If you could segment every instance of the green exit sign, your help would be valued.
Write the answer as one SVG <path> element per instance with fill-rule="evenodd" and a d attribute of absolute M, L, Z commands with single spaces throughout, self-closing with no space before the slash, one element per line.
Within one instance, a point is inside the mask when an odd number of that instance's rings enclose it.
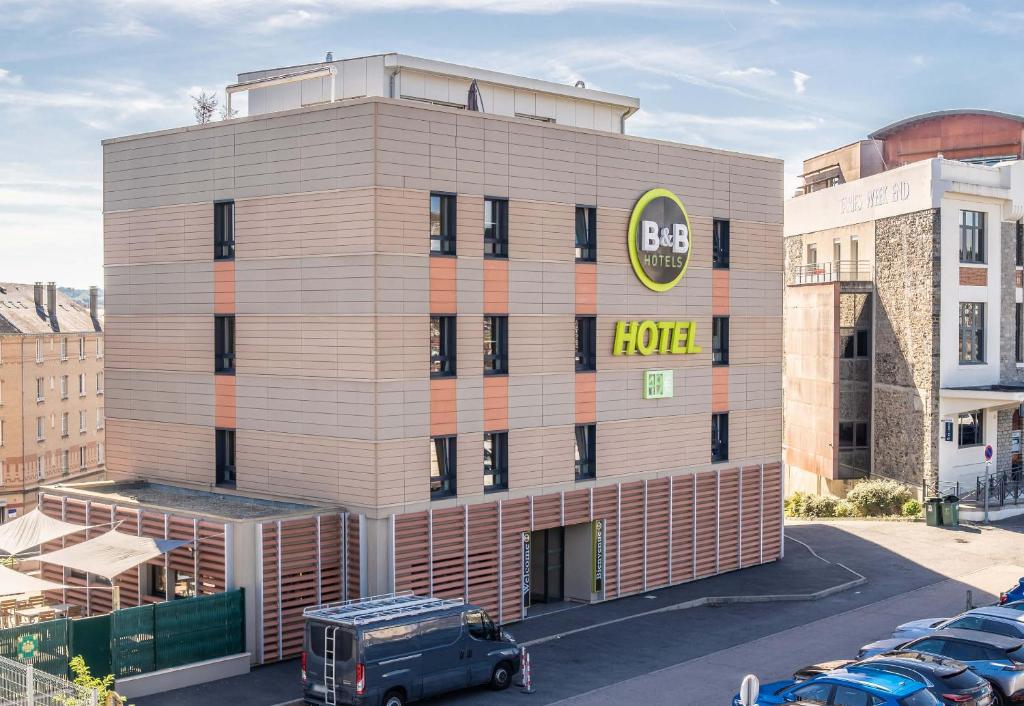
<path fill-rule="evenodd" d="M 660 399 L 673 397 L 673 370 L 644 371 L 644 384 L 643 399 Z"/>

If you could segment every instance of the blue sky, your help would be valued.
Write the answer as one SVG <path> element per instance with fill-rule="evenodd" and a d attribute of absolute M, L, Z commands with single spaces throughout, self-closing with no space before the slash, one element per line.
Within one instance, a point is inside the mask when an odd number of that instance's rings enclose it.
<path fill-rule="evenodd" d="M 860 138 L 875 128 L 916 113 L 962 106 L 1024 113 L 1020 89 L 1024 50 L 1018 29 L 1024 19 L 1024 5 L 1017 0 L 970 2 L 787 0 L 378 0 L 100 0 L 94 1 L 0 0 L 0 281 L 52 280 L 77 287 L 102 282 L 101 139 L 191 123 L 190 95 L 202 89 L 222 91 L 238 72 L 320 60 L 329 49 L 338 57 L 395 51 L 568 83 L 582 78 L 591 87 L 640 97 L 642 110 L 626 124 L 632 134 L 784 157 L 789 194 L 803 158 Z"/>

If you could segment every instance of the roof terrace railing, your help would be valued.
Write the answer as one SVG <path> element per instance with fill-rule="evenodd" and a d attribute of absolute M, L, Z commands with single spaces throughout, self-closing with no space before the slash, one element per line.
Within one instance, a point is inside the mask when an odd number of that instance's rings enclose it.
<path fill-rule="evenodd" d="M 871 261 L 861 260 L 842 260 L 834 262 L 814 263 L 794 266 L 792 284 L 803 284 L 841 282 L 873 282 L 873 267 Z"/>

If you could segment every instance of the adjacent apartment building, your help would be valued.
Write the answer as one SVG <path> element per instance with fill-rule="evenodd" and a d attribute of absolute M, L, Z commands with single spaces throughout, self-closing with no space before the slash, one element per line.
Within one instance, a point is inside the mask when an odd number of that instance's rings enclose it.
<path fill-rule="evenodd" d="M 248 117 L 108 140 L 104 144 L 109 475 L 222 494 L 334 506 L 344 513 L 346 563 L 356 580 L 348 596 L 407 589 L 482 603 L 503 623 L 521 619 L 539 603 L 601 601 L 778 559 L 782 551 L 782 165 L 778 160 L 625 135 L 627 120 L 638 109 L 638 99 L 392 53 L 242 74 L 229 93 L 249 92 Z M 321 597 L 318 587 L 283 605 L 270 584 L 282 587 L 294 568 L 258 553 L 280 546 L 281 524 L 265 523 L 256 549 L 264 569 L 254 602 L 264 602 L 256 620 L 277 624 L 288 637 L 260 629 L 267 659 L 294 654 L 302 607 Z"/>
<path fill-rule="evenodd" d="M 90 305 L 87 309 L 58 291 L 56 284 L 34 284 L 0 283 L 0 477 L 3 483 L 0 493 L 4 519 L 15 517 L 35 507 L 38 487 L 58 480 L 82 480 L 102 477 L 105 465 L 104 438 L 104 356 L 103 327 L 97 309 L 97 288 L 90 289 Z"/>
<path fill-rule="evenodd" d="M 804 161 L 803 187 L 786 205 L 785 451 L 788 488 L 840 494 L 852 480 L 870 476 L 896 478 L 928 493 L 974 486 L 985 470 L 985 447 L 994 448 L 990 471 L 1020 476 L 1020 406 L 1024 399 L 1024 346 L 1022 340 L 1022 218 L 1024 214 L 1024 117 L 977 110 L 954 110 L 915 116 L 876 131 L 870 137 Z"/>

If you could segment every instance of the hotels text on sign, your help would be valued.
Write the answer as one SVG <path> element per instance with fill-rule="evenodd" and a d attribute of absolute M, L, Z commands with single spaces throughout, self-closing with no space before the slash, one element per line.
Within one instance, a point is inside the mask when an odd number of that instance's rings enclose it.
<path fill-rule="evenodd" d="M 691 229 L 686 209 L 678 197 L 666 189 L 658 188 L 647 191 L 634 206 L 627 233 L 629 257 L 636 276 L 649 289 L 659 292 L 668 291 L 680 281 L 689 262 L 691 247 Z"/>

